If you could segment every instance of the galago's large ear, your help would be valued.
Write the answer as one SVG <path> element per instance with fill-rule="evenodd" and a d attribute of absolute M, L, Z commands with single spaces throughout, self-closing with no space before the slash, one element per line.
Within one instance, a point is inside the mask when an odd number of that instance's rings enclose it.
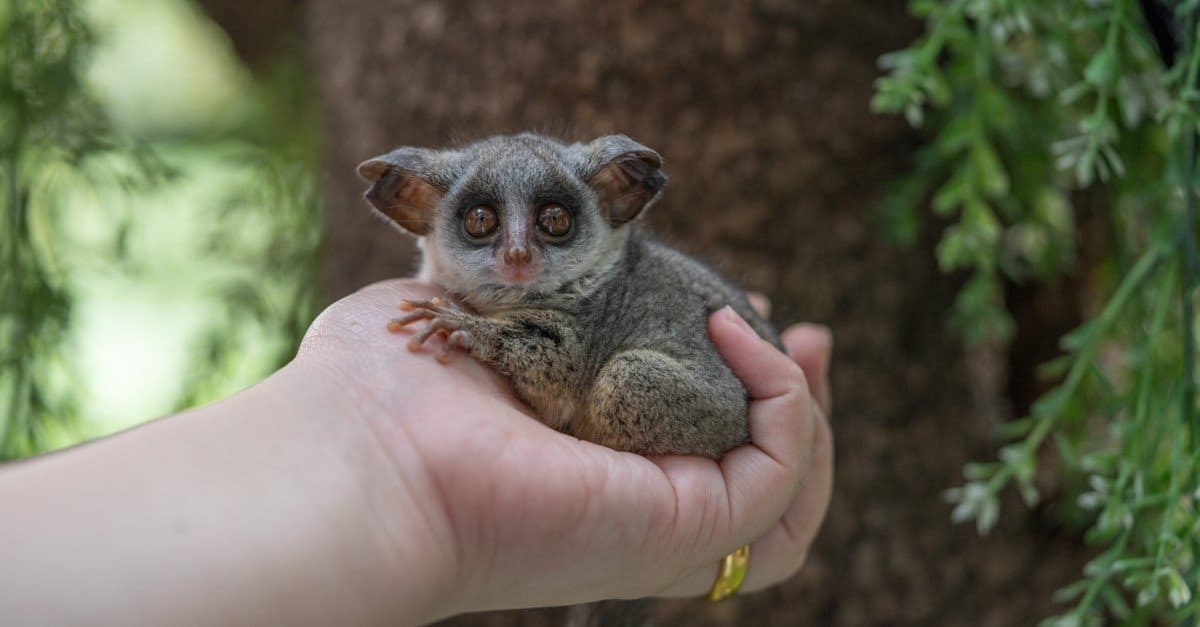
<path fill-rule="evenodd" d="M 363 195 L 378 212 L 400 227 L 419 237 L 431 232 L 434 212 L 446 189 L 445 182 L 431 172 L 432 151 L 405 147 L 365 161 L 357 167 L 358 176 L 372 185 Z"/>
<path fill-rule="evenodd" d="M 619 225 L 633 220 L 660 195 L 667 179 L 662 170 L 663 160 L 659 154 L 624 135 L 611 135 L 594 140 L 584 147 L 585 159 L 585 180 L 598 196 L 601 210 L 612 225 Z"/>

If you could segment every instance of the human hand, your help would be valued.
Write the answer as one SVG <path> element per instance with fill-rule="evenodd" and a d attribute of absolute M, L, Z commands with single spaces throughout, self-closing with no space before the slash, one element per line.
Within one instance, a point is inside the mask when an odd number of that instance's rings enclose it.
<path fill-rule="evenodd" d="M 736 449 L 720 460 L 675 456 L 650 459 L 584 442 L 541 425 L 512 395 L 503 379 L 487 367 L 464 356 L 443 367 L 426 354 L 414 353 L 385 328 L 399 301 L 437 296 L 433 286 L 412 281 L 388 281 L 371 286 L 331 306 L 311 327 L 296 362 L 322 374 L 348 407 L 363 488 L 372 506 L 373 525 L 392 549 L 381 556 L 400 581 L 417 576 L 432 594 L 427 619 L 466 611 L 578 603 L 605 598 L 702 595 L 711 586 L 721 557 L 753 540 L 746 591 L 769 586 L 791 575 L 800 566 L 825 514 L 831 490 L 832 444 L 827 422 L 829 334 L 819 327 L 800 325 L 783 334 L 793 362 L 756 336 L 731 310 L 716 312 L 710 320 L 710 336 L 752 397 L 749 415 L 752 444 Z"/>

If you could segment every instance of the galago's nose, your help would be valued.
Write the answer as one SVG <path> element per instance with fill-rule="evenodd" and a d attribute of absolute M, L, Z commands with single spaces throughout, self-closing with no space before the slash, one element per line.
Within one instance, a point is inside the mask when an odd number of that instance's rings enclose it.
<path fill-rule="evenodd" d="M 508 263 L 513 266 L 521 266 L 529 263 L 531 259 L 531 254 L 529 248 L 525 245 L 513 245 L 508 248 L 505 254 L 505 258 Z"/>

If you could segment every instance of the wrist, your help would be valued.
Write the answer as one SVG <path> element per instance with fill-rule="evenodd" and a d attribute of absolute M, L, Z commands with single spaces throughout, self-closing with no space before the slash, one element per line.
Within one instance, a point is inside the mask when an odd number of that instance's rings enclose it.
<path fill-rule="evenodd" d="M 459 605 L 457 579 L 458 550 L 439 496 L 422 458 L 404 429 L 403 421 L 411 417 L 390 412 L 350 384 L 351 378 L 330 365 L 339 361 L 309 353 L 287 365 L 263 384 L 279 403 L 292 406 L 309 420 L 315 457 L 327 469 L 323 474 L 342 476 L 344 518 L 336 517 L 325 527 L 328 533 L 317 543 L 329 564 L 336 564 L 355 576 L 342 578 L 344 593 L 376 608 L 389 624 L 419 624 L 452 614 Z"/>

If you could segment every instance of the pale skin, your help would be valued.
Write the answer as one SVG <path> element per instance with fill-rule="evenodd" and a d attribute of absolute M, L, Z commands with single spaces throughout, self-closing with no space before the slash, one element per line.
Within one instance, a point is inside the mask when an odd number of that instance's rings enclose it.
<path fill-rule="evenodd" d="M 372 285 L 328 308 L 311 327 L 296 359 L 264 381 L 231 398 L 73 449 L 0 468 L 0 556 L 0 616 L 6 624 L 197 625 L 418 624 L 467 611 L 572 604 L 605 598 L 694 597 L 708 592 L 721 557 L 745 543 L 753 543 L 745 591 L 765 588 L 790 576 L 801 566 L 829 505 L 832 471 L 827 374 L 831 338 L 823 327 L 799 324 L 783 333 L 791 359 L 761 340 L 730 310 L 712 314 L 709 331 L 721 354 L 749 390 L 751 443 L 716 461 L 690 457 L 647 458 L 615 451 L 555 432 L 533 419 L 495 373 L 461 353 L 439 365 L 434 345 L 414 352 L 386 327 L 400 301 L 436 297 L 433 286 L 406 280 Z"/>

